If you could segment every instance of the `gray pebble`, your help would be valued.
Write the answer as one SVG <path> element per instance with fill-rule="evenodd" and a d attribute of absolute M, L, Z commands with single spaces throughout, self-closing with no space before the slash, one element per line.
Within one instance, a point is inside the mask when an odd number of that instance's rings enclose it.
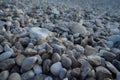
<path fill-rule="evenodd" d="M 65 68 L 61 68 L 60 71 L 59 75 L 60 79 L 64 79 L 66 77 L 67 71 Z"/>
<path fill-rule="evenodd" d="M 44 79 L 45 80 L 53 80 L 53 78 L 49 76 Z"/>
<path fill-rule="evenodd" d="M 57 62 L 61 60 L 61 56 L 57 53 L 54 53 L 52 56 L 52 62 L 54 62 L 52 63 Z"/>
<path fill-rule="evenodd" d="M 12 56 L 12 52 L 8 51 L 3 53 L 0 55 L 0 61 L 2 61 L 11 57 Z"/>
<path fill-rule="evenodd" d="M 21 76 L 17 73 L 12 73 L 9 77 L 9 79 L 7 80 L 21 80 Z"/>
<path fill-rule="evenodd" d="M 35 74 L 41 74 L 42 72 L 42 67 L 40 65 L 36 64 L 37 65 L 34 65 L 33 69 Z"/>
<path fill-rule="evenodd" d="M 9 75 L 9 71 L 5 70 L 6 71 L 2 71 L 0 74 L 0 80 L 7 80 Z"/>

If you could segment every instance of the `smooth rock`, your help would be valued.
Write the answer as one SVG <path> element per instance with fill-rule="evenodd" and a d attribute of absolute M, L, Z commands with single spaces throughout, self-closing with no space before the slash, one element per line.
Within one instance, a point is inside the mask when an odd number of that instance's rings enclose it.
<path fill-rule="evenodd" d="M 120 69 L 120 61 L 119 61 L 115 59 L 115 60 L 112 61 L 112 63 L 119 71 Z"/>
<path fill-rule="evenodd" d="M 21 66 L 22 63 L 25 58 L 25 56 L 21 54 L 20 54 L 16 57 L 15 61 L 16 60 L 17 65 Z"/>
<path fill-rule="evenodd" d="M 115 59 L 116 55 L 113 53 L 106 51 L 102 53 L 102 57 L 108 61 L 111 61 Z"/>
<path fill-rule="evenodd" d="M 7 80 L 9 75 L 9 71 L 5 70 L 6 71 L 2 71 L 0 74 L 0 80 Z"/>
<path fill-rule="evenodd" d="M 114 43 L 118 42 L 119 40 L 120 42 L 120 35 L 113 35 L 108 37 L 107 36 L 107 40 L 112 41 Z"/>
<path fill-rule="evenodd" d="M 52 64 L 50 68 L 51 73 L 56 76 L 58 76 L 62 67 L 62 66 L 61 62 L 57 62 L 53 64 Z"/>
<path fill-rule="evenodd" d="M 34 27 L 33 27 L 29 29 L 31 39 L 32 38 L 36 38 L 34 39 L 43 40 L 41 41 L 46 40 L 47 37 L 52 36 L 52 32 L 51 32 L 48 30 L 44 28 Z"/>
<path fill-rule="evenodd" d="M 75 49 L 79 52 L 81 52 L 81 54 L 84 54 L 84 50 L 85 51 L 83 47 L 80 45 L 75 45 Z"/>
<path fill-rule="evenodd" d="M 7 80 L 21 80 L 21 76 L 17 73 L 12 73 L 9 77 L 9 79 Z"/>
<path fill-rule="evenodd" d="M 96 74 L 97 80 L 104 80 L 106 78 L 112 78 L 112 73 L 107 69 L 105 67 L 99 66 L 100 67 L 96 67 Z M 101 76 L 102 76 L 102 77 L 101 78 Z"/>
<path fill-rule="evenodd" d="M 37 60 L 37 57 L 33 56 L 34 57 L 28 57 L 23 60 L 22 65 L 21 67 L 23 71 L 27 71 L 31 69 L 31 67 L 32 69 Z"/>
<path fill-rule="evenodd" d="M 101 57 L 96 55 L 89 55 L 91 56 L 87 56 L 88 62 L 93 66 L 97 66 L 101 65 Z"/>
<path fill-rule="evenodd" d="M 40 74 L 44 71 L 42 71 L 42 67 L 40 65 L 36 64 L 37 65 L 34 65 L 33 69 L 35 74 Z"/>
<path fill-rule="evenodd" d="M 4 49 L 6 52 L 10 51 L 13 55 L 14 52 L 12 48 L 9 48 L 11 47 L 7 44 L 4 45 Z"/>
<path fill-rule="evenodd" d="M 57 15 L 61 14 L 60 13 L 57 9 L 58 8 L 53 8 L 51 12 Z"/>
<path fill-rule="evenodd" d="M 44 80 L 46 77 L 46 75 L 42 74 L 38 74 L 40 75 L 36 75 L 33 80 Z"/>
<path fill-rule="evenodd" d="M 44 73 L 48 73 L 50 70 L 51 63 L 52 63 L 50 59 L 46 59 L 43 63 L 43 71 Z"/>
<path fill-rule="evenodd" d="M 85 48 L 85 55 L 87 56 L 92 55 L 96 55 L 97 54 L 97 50 L 91 46 L 87 45 Z"/>
<path fill-rule="evenodd" d="M 27 72 L 22 74 L 21 76 L 22 80 L 28 80 L 32 79 L 35 75 L 33 71 L 31 70 Z"/>
<path fill-rule="evenodd" d="M 84 80 L 88 74 L 92 69 L 92 66 L 88 63 L 89 62 L 83 59 L 81 61 L 82 66 L 81 67 L 80 75 L 82 80 Z"/>
<path fill-rule="evenodd" d="M 63 55 L 61 57 L 61 62 L 63 66 L 63 67 L 68 68 L 70 68 L 72 66 L 72 62 L 70 58 Z"/>
<path fill-rule="evenodd" d="M 74 33 L 78 33 L 83 36 L 89 35 L 88 34 L 88 33 L 87 29 L 83 26 L 82 25 L 81 23 L 73 22 L 70 26 L 70 30 Z"/>
<path fill-rule="evenodd" d="M 95 70 L 94 69 L 90 71 L 87 75 L 87 77 L 88 77 L 96 78 Z"/>
<path fill-rule="evenodd" d="M 116 76 L 117 79 L 115 80 L 120 80 L 120 72 L 118 72 Z"/>
<path fill-rule="evenodd" d="M 38 62 L 36 63 L 41 64 L 42 64 L 42 60 L 43 61 L 40 55 L 36 55 Z"/>
<path fill-rule="evenodd" d="M 115 66 L 111 63 L 107 61 L 106 60 L 106 65 L 109 70 L 113 73 L 117 74 L 117 72 L 119 72 Z"/>
<path fill-rule="evenodd" d="M 15 60 L 11 58 L 5 60 L 1 62 L 0 63 L 0 69 L 3 70 L 9 69 L 13 67 L 15 64 Z"/>
<path fill-rule="evenodd" d="M 2 27 L 5 23 L 4 22 L 0 20 L 0 27 Z"/>
<path fill-rule="evenodd" d="M 1 54 L 0 55 L 0 61 L 2 61 L 11 57 L 12 56 L 12 52 L 8 51 L 6 52 L 5 52 Z"/>
<path fill-rule="evenodd" d="M 67 71 L 65 68 L 61 68 L 60 71 L 59 75 L 60 79 L 64 79 L 66 77 Z"/>
<path fill-rule="evenodd" d="M 57 53 L 54 53 L 52 56 L 52 61 L 53 63 L 57 62 L 61 60 L 61 56 Z"/>
<path fill-rule="evenodd" d="M 45 80 L 53 80 L 53 78 L 49 76 L 44 79 Z"/>
<path fill-rule="evenodd" d="M 26 48 L 25 53 L 25 54 L 30 55 L 36 55 L 37 53 L 37 51 L 31 48 Z"/>

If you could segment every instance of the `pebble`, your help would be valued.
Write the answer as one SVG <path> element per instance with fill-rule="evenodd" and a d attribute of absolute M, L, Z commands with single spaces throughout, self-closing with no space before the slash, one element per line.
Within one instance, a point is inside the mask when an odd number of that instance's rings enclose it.
<path fill-rule="evenodd" d="M 53 78 L 49 76 L 44 79 L 45 80 L 53 80 Z"/>
<path fill-rule="evenodd" d="M 33 80 L 44 80 L 46 77 L 47 76 L 43 74 L 39 74 L 35 76 Z"/>
<path fill-rule="evenodd" d="M 117 74 L 117 72 L 119 72 L 117 68 L 111 63 L 107 61 L 106 60 L 106 65 L 109 70 L 113 73 Z"/>
<path fill-rule="evenodd" d="M 102 53 L 102 57 L 108 61 L 110 61 L 110 62 L 114 60 L 116 56 L 115 54 L 107 51 L 106 51 Z"/>
<path fill-rule="evenodd" d="M 75 77 L 79 77 L 80 75 L 80 68 L 73 68 L 75 69 L 71 70 L 71 74 L 70 72 L 71 76 Z"/>
<path fill-rule="evenodd" d="M 27 72 L 26 72 L 21 75 L 22 80 L 28 80 L 32 79 L 35 75 L 33 71 L 31 70 Z"/>
<path fill-rule="evenodd" d="M 38 62 L 36 63 L 41 64 L 42 64 L 42 60 L 43 61 L 40 55 L 36 55 Z"/>
<path fill-rule="evenodd" d="M 66 77 L 67 71 L 65 68 L 61 68 L 59 74 L 60 79 L 64 79 Z"/>
<path fill-rule="evenodd" d="M 87 45 L 85 48 L 85 55 L 87 56 L 92 55 L 96 55 L 97 54 L 97 50 L 91 46 Z"/>
<path fill-rule="evenodd" d="M 115 45 L 116 42 L 120 41 L 120 35 L 114 35 L 107 37 L 107 40 L 112 41 Z"/>
<path fill-rule="evenodd" d="M 119 71 L 120 69 L 120 61 L 119 61 L 115 59 L 112 61 L 112 63 Z"/>
<path fill-rule="evenodd" d="M 22 80 L 20 75 L 17 73 L 12 73 L 9 77 L 9 79 L 7 80 Z"/>
<path fill-rule="evenodd" d="M 5 70 L 6 71 L 2 71 L 0 74 L 0 80 L 7 80 L 9 75 L 9 71 Z"/>
<path fill-rule="evenodd" d="M 87 56 L 88 62 L 93 66 L 97 66 L 101 65 L 101 57 L 96 55 L 89 55 L 91 56 Z"/>
<path fill-rule="evenodd" d="M 52 61 L 53 63 L 57 62 L 61 60 L 61 56 L 57 53 L 54 53 L 52 56 Z"/>
<path fill-rule="evenodd" d="M 0 53 L 3 52 L 3 48 L 0 44 Z"/>
<path fill-rule="evenodd" d="M 25 50 L 25 54 L 30 55 L 36 55 L 37 53 L 37 51 L 31 48 L 28 48 Z"/>
<path fill-rule="evenodd" d="M 37 60 L 37 57 L 33 56 L 34 57 L 28 57 L 23 60 L 21 67 L 23 71 L 27 71 L 31 69 L 31 67 L 32 69 Z"/>
<path fill-rule="evenodd" d="M 81 52 L 81 54 L 84 54 L 84 50 L 85 51 L 83 47 L 80 45 L 75 45 L 75 49 L 79 52 Z"/>
<path fill-rule="evenodd" d="M 5 60 L 1 62 L 0 63 L 0 69 L 3 70 L 9 69 L 13 67 L 15 64 L 15 60 L 11 58 Z"/>
<path fill-rule="evenodd" d="M 33 69 L 35 74 L 38 75 L 36 74 L 40 74 L 44 71 L 42 71 L 42 67 L 40 65 L 36 64 L 37 65 L 34 65 Z"/>
<path fill-rule="evenodd" d="M 17 65 L 21 66 L 23 61 L 25 58 L 25 56 L 21 54 L 20 54 L 16 57 L 15 61 L 16 60 Z"/>
<path fill-rule="evenodd" d="M 62 66 L 61 62 L 57 62 L 53 64 L 52 64 L 50 68 L 51 73 L 56 76 L 58 76 L 62 67 Z"/>
<path fill-rule="evenodd" d="M 12 52 L 8 51 L 6 52 L 5 52 L 1 54 L 0 55 L 0 61 L 6 60 L 7 59 L 11 57 L 12 56 Z"/>
<path fill-rule="evenodd" d="M 46 59 L 45 61 L 44 59 L 43 66 L 43 71 L 44 73 L 48 73 L 50 70 L 51 63 L 52 63 L 50 59 Z"/>
<path fill-rule="evenodd" d="M 99 66 L 97 67 L 96 68 L 96 74 L 97 80 L 104 80 L 106 78 L 112 78 L 112 74 L 109 70 L 104 67 L 100 66 Z M 101 76 L 102 76 L 102 77 L 101 78 Z"/>
<path fill-rule="evenodd" d="M 30 35 L 30 37 L 34 39 L 34 38 L 42 41 L 46 40 L 46 38 L 52 35 L 52 34 L 53 33 L 48 30 L 44 28 L 34 27 L 33 27 L 29 29 Z"/>
<path fill-rule="evenodd" d="M 83 26 L 82 25 L 81 23 L 73 22 L 72 24 L 71 22 L 70 29 L 71 31 L 76 34 L 76 33 L 80 33 L 79 34 L 84 36 L 88 35 L 88 33 L 87 29 Z"/>
<path fill-rule="evenodd" d="M 90 71 L 87 75 L 87 77 L 88 77 L 96 78 L 95 70 L 94 69 Z"/>
<path fill-rule="evenodd" d="M 51 12 L 57 15 L 61 14 L 60 13 L 57 9 L 58 8 L 53 8 Z"/>
<path fill-rule="evenodd" d="M 70 58 L 63 55 L 61 57 L 61 62 L 63 66 L 63 67 L 68 68 L 70 68 L 72 66 L 72 62 Z"/>

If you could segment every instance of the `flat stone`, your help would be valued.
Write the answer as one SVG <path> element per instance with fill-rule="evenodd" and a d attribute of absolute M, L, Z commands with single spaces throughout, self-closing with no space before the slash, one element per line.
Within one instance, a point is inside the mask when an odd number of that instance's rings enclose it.
<path fill-rule="evenodd" d="M 87 56 L 88 62 L 93 66 L 97 66 L 101 65 L 101 57 L 96 55 L 89 55 L 91 56 Z"/>
<path fill-rule="evenodd" d="M 96 67 L 96 74 L 97 80 L 104 80 L 106 78 L 112 78 L 112 73 L 107 69 L 105 67 L 99 66 L 100 67 Z M 101 76 L 102 76 L 102 77 L 101 78 Z"/>
<path fill-rule="evenodd" d="M 10 60 L 10 58 L 5 60 L 1 62 L 0 63 L 0 69 L 3 70 L 9 69 L 13 67 L 15 64 L 15 60 L 11 58 Z"/>
<path fill-rule="evenodd" d="M 119 72 L 117 68 L 111 63 L 107 61 L 106 60 L 106 65 L 109 70 L 113 73 L 117 74 L 117 72 Z"/>
<path fill-rule="evenodd" d="M 66 77 L 67 71 L 65 68 L 61 68 L 60 71 L 59 75 L 60 79 L 64 79 Z"/>
<path fill-rule="evenodd" d="M 92 55 L 96 55 L 97 54 L 97 50 L 91 46 L 87 45 L 85 48 L 85 55 L 87 56 Z"/>
<path fill-rule="evenodd" d="M 29 29 L 30 35 L 30 37 L 34 39 L 34 38 L 42 41 L 46 40 L 47 37 L 52 36 L 52 32 L 51 32 L 48 30 L 44 28 L 34 27 L 33 27 Z"/>
<path fill-rule="evenodd" d="M 5 70 L 6 71 L 2 71 L 0 74 L 0 80 L 7 80 L 9 75 L 9 71 Z"/>
<path fill-rule="evenodd" d="M 63 55 L 61 57 L 61 62 L 63 66 L 63 67 L 68 68 L 70 68 L 72 66 L 72 62 L 70 58 Z"/>
<path fill-rule="evenodd" d="M 11 57 L 12 56 L 12 52 L 8 51 L 6 52 L 5 52 L 1 54 L 0 55 L 0 61 L 2 61 Z"/>
<path fill-rule="evenodd" d="M 23 61 L 25 58 L 25 56 L 21 54 L 20 54 L 16 57 L 15 61 L 16 60 L 17 65 L 21 66 Z"/>
<path fill-rule="evenodd" d="M 27 71 L 31 69 L 31 67 L 32 69 L 37 60 L 37 57 L 33 56 L 34 57 L 28 57 L 23 60 L 22 65 L 21 67 L 23 71 Z"/>
<path fill-rule="evenodd" d="M 40 74 L 44 71 L 42 71 L 42 67 L 40 65 L 36 64 L 37 65 L 34 65 L 33 69 L 35 74 Z"/>
<path fill-rule="evenodd" d="M 33 71 L 31 70 L 27 72 L 22 74 L 21 76 L 22 80 L 28 80 L 32 79 L 35 75 Z"/>
<path fill-rule="evenodd" d="M 58 76 L 62 67 L 62 66 L 61 62 L 57 62 L 53 64 L 52 64 L 50 68 L 51 73 L 56 76 Z"/>
<path fill-rule="evenodd" d="M 9 77 L 9 79 L 7 80 L 21 80 L 21 76 L 17 73 L 12 73 Z"/>
<path fill-rule="evenodd" d="M 73 22 L 72 24 L 71 22 L 70 29 L 73 33 L 80 33 L 80 35 L 84 36 L 88 35 L 88 33 L 87 29 L 83 26 L 82 25 L 82 24 L 75 22 Z"/>

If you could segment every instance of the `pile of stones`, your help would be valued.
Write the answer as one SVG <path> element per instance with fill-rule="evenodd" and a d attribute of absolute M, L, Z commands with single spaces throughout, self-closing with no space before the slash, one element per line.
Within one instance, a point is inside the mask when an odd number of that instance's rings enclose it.
<path fill-rule="evenodd" d="M 11 3 L 0 3 L 0 80 L 120 80 L 120 24 L 119 19 L 106 13 L 104 14 L 100 14 L 100 16 L 96 16 L 96 14 L 92 11 L 88 11 L 82 10 L 80 11 L 74 8 L 68 8 L 65 6 L 58 6 L 51 4 L 47 4 L 45 3 L 38 7 L 34 6 L 30 6 L 23 7 L 27 4 L 20 2 L 19 7 Z"/>

